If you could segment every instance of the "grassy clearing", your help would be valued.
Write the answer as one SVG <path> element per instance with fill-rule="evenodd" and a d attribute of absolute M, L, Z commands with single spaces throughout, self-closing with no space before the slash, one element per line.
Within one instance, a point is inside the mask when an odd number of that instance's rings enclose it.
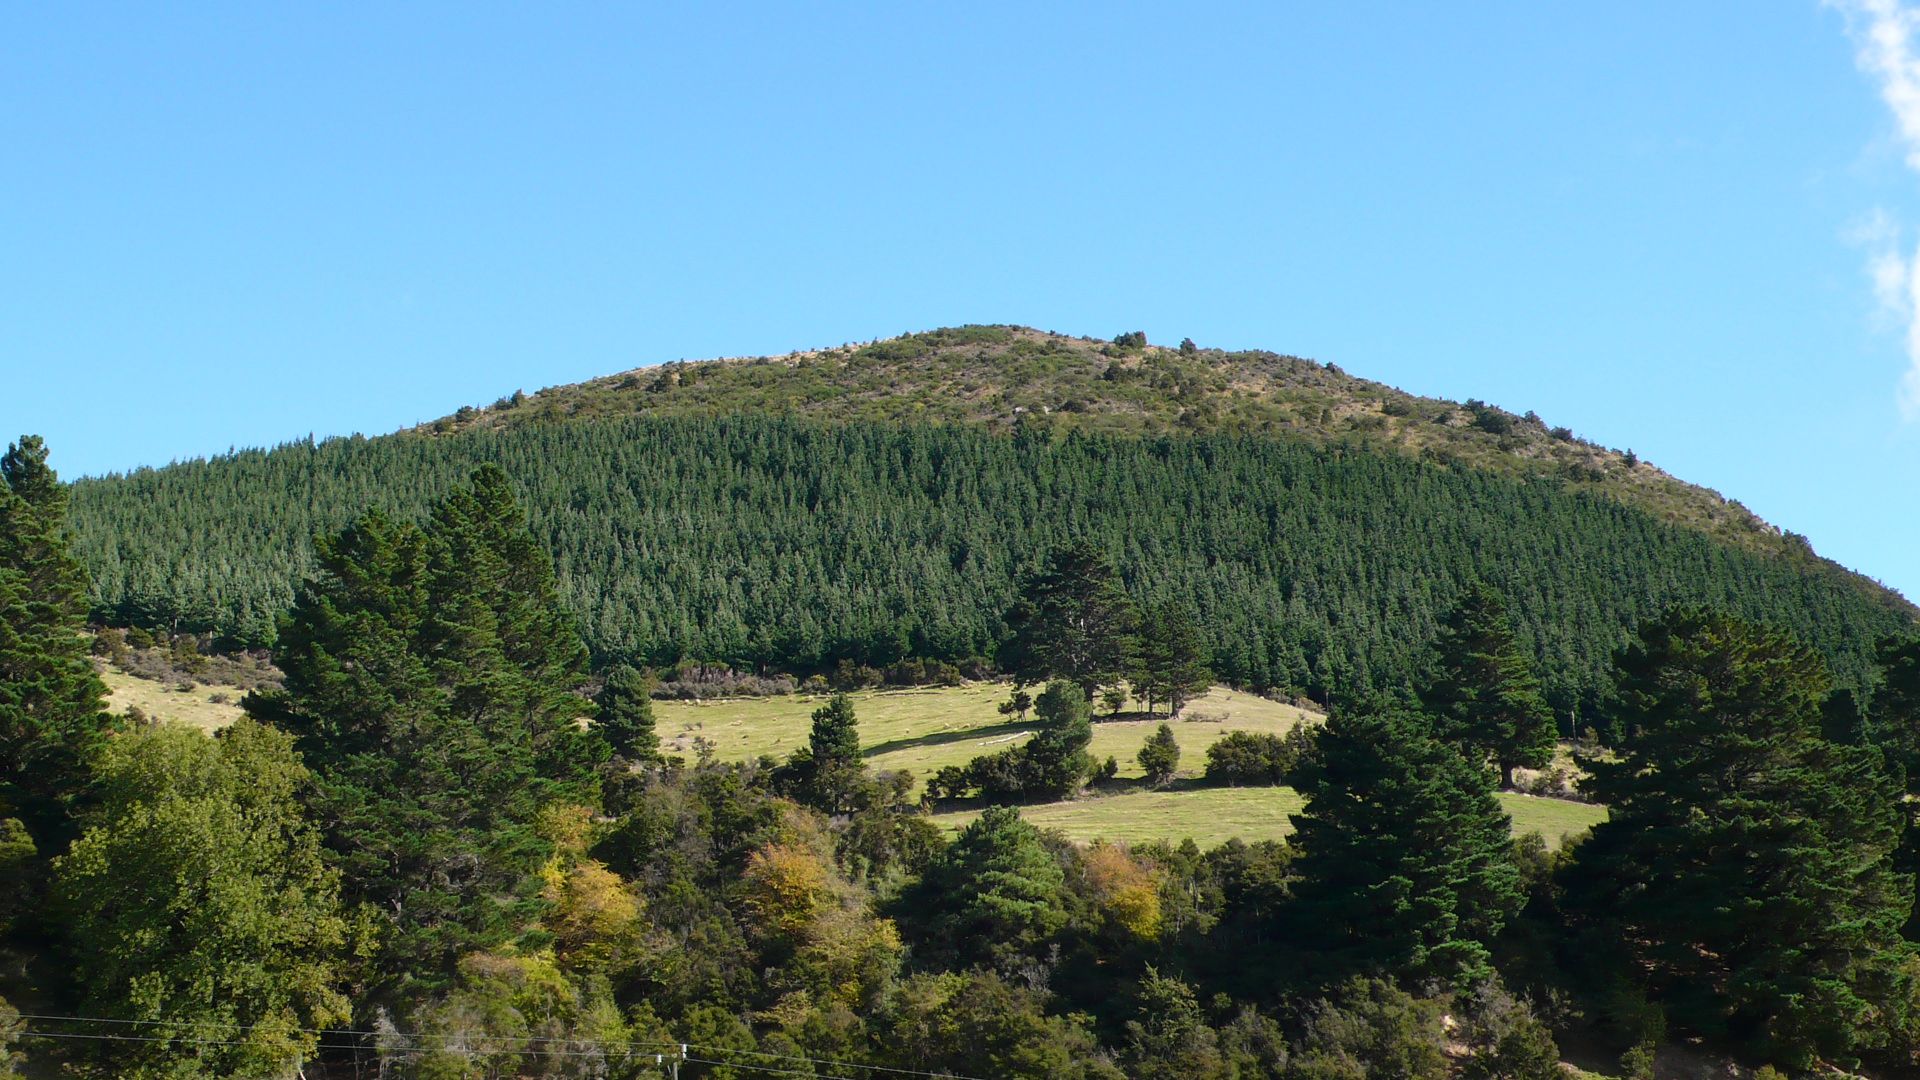
<path fill-rule="evenodd" d="M 212 732 L 231 724 L 243 714 L 238 703 L 247 691 L 235 686 L 203 684 L 184 692 L 169 684 L 132 676 L 109 667 L 100 677 L 108 688 L 107 708 L 112 712 L 123 713 L 135 705 L 152 720 L 164 722 L 177 722 Z M 224 702 L 214 701 L 215 697 L 224 697 Z"/>
<path fill-rule="evenodd" d="M 1133 843 L 1191 838 L 1204 849 L 1236 837 L 1248 841 L 1283 838 L 1292 829 L 1287 815 L 1301 811 L 1304 801 L 1298 793 L 1287 787 L 1247 788 L 1191 788 L 1120 793 L 1023 808 L 1022 815 L 1040 827 L 1058 829 L 1076 841 L 1106 840 Z M 1515 835 L 1538 830 L 1556 847 L 1564 834 L 1582 832 L 1607 816 L 1603 807 L 1503 792 L 1499 798 L 1512 818 Z M 935 814 L 933 820 L 954 832 L 978 816 L 977 809 Z"/>
<path fill-rule="evenodd" d="M 942 766 L 963 764 L 977 756 L 1023 742 L 1034 730 L 1031 714 L 1027 723 L 1009 722 L 996 708 L 1011 692 L 1005 683 L 974 683 L 958 687 L 856 692 L 852 695 L 869 764 L 880 769 L 909 769 L 920 780 Z M 720 760 L 746 760 L 765 754 L 781 759 L 807 743 L 812 712 L 826 702 L 823 696 L 793 695 L 779 697 L 687 702 L 654 702 L 657 726 L 667 752 L 692 755 L 696 737 L 712 741 Z M 1173 726 L 1183 749 L 1182 772 L 1196 774 L 1204 767 L 1204 749 L 1230 730 L 1284 732 L 1301 720 L 1318 721 L 1317 715 L 1245 693 L 1217 688 L 1189 706 Z M 1097 718 L 1091 751 L 1100 761 L 1111 755 L 1120 761 L 1122 778 L 1142 775 L 1133 759 L 1144 739 L 1164 717 L 1147 719 L 1124 713 L 1116 720 Z"/>

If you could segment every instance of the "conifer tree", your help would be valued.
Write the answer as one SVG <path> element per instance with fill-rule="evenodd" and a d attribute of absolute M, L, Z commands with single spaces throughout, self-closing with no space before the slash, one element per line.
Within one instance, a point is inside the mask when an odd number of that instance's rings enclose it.
<path fill-rule="evenodd" d="M 961 831 L 943 855 L 929 867 L 919 888 L 911 893 L 911 909 L 902 914 L 925 926 L 936 949 L 959 959 L 994 960 L 1037 956 L 1043 940 L 1065 925 L 1064 874 L 1054 856 L 1046 849 L 1036 828 L 1011 807 L 990 807 Z"/>
<path fill-rule="evenodd" d="M 861 760 L 861 748 L 856 716 L 850 697 L 844 693 L 832 695 L 827 704 L 813 712 L 809 743 L 815 767 L 822 768 L 838 765 L 858 764 Z"/>
<path fill-rule="evenodd" d="M 1149 699 L 1167 703 L 1169 715 L 1177 715 L 1186 702 L 1206 692 L 1213 680 L 1204 643 L 1192 617 L 1183 606 L 1170 603 L 1151 607 L 1140 620 L 1139 646 L 1133 681 Z"/>
<path fill-rule="evenodd" d="M 1523 903 L 1523 883 L 1510 854 L 1509 820 L 1494 796 L 1488 774 L 1430 735 L 1425 718 L 1389 705 L 1338 710 L 1317 733 L 1315 753 L 1304 755 L 1289 780 L 1308 799 L 1303 812 L 1292 816 L 1295 831 L 1289 843 L 1298 851 L 1293 919 L 1305 938 L 1323 950 L 1330 978 L 1361 973 L 1401 978 L 1441 977 L 1472 982 L 1490 974 L 1488 944 Z"/>
<path fill-rule="evenodd" d="M 598 709 L 593 726 L 617 757 L 633 762 L 656 762 L 660 760 L 659 742 L 651 702 L 651 679 L 629 664 L 621 663 L 609 670 L 601 690 L 594 701 Z"/>
<path fill-rule="evenodd" d="M 448 978 L 458 955 L 507 940 L 520 916 L 503 902 L 552 850 L 534 826 L 543 806 L 596 800 L 596 741 L 577 722 L 591 707 L 572 692 L 585 678 L 586 654 L 554 590 L 551 562 L 528 533 L 501 471 L 488 465 L 435 508 L 424 530 L 371 512 L 335 536 L 315 540 L 320 572 L 282 623 L 276 659 L 286 676 L 285 691 L 248 697 L 248 711 L 291 730 L 316 780 L 315 810 L 352 900 L 369 902 L 390 921 L 382 973 L 400 983 Z"/>
<path fill-rule="evenodd" d="M 846 693 L 837 693 L 824 705 L 813 712 L 808 747 L 794 755 L 789 764 L 790 776 L 797 781 L 794 793 L 803 801 L 831 814 L 839 814 L 851 809 L 868 783 L 869 777 L 861 751 L 857 720 L 851 699 Z"/>
<path fill-rule="evenodd" d="M 1894 635 L 1879 640 L 1874 654 L 1880 680 L 1862 717 L 1856 696 L 1849 691 L 1836 691 L 1829 699 L 1825 717 L 1827 729 L 1850 724 L 1864 740 L 1882 749 L 1890 765 L 1899 769 L 1905 780 L 1907 825 L 1895 863 L 1902 874 L 1920 875 L 1920 636 Z M 1920 939 L 1920 896 L 1902 931 L 1909 940 Z"/>
<path fill-rule="evenodd" d="M 1137 757 L 1149 783 L 1155 785 L 1163 784 L 1172 778 L 1178 767 L 1181 751 L 1170 726 L 1163 721 L 1144 743 Z"/>
<path fill-rule="evenodd" d="M 24 436 L 0 460 L 0 624 L 0 822 L 18 815 L 43 858 L 58 854 L 74 836 L 72 813 L 86 786 L 87 763 L 110 729 L 104 706 L 105 689 L 94 672 L 82 632 L 86 612 L 84 572 L 69 551 L 66 535 L 67 491 L 46 463 L 47 449 L 39 436 Z"/>
<path fill-rule="evenodd" d="M 1022 686 L 1057 678 L 1072 681 L 1089 700 L 1099 686 L 1112 684 L 1130 669 L 1135 647 L 1136 612 L 1105 555 L 1090 544 L 1081 543 L 1050 552 L 1045 568 L 1025 582 L 1018 600 L 1004 618 L 1014 634 L 1001 648 L 1000 665 Z"/>
<path fill-rule="evenodd" d="M 1681 609 L 1642 629 L 1639 642 L 1620 655 L 1617 692 L 1627 721 L 1637 732 L 1616 759 L 1592 760 L 1582 789 L 1610 807 L 1610 815 L 1578 849 L 1567 879 L 1567 905 L 1601 942 L 1618 949 L 1618 972 L 1629 973 L 1680 1032 L 1717 1039 L 1793 1068 L 1846 1055 L 1913 1022 L 1899 989 L 1916 955 L 1897 933 L 1913 904 L 1913 879 L 1897 872 L 1891 857 L 1906 825 L 1901 791 L 1876 748 L 1838 746 L 1819 737 L 1828 686 L 1824 663 L 1783 633 L 1712 612 Z"/>
<path fill-rule="evenodd" d="M 1090 703 L 1080 687 L 1067 680 L 1057 680 L 1048 684 L 1035 701 L 1035 715 L 1042 729 L 1021 749 L 1028 763 L 1028 796 L 1059 798 L 1072 793 L 1091 773 L 1094 764 L 1088 751 L 1092 736 Z"/>
<path fill-rule="evenodd" d="M 1445 619 L 1434 649 L 1433 673 L 1418 692 L 1424 706 L 1437 718 L 1439 737 L 1459 744 L 1471 755 L 1495 762 L 1502 788 L 1512 788 L 1515 767 L 1541 768 L 1551 762 L 1557 738 L 1553 722 L 1528 658 L 1515 637 L 1503 597 L 1486 586 L 1475 585 Z"/>

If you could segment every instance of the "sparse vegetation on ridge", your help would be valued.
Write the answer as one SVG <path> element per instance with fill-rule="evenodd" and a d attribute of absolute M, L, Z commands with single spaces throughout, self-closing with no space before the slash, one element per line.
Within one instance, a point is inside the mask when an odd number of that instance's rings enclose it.
<path fill-rule="evenodd" d="M 1259 350 L 1181 349 L 1147 345 L 1144 334 L 1122 334 L 1113 342 L 1005 325 L 967 325 L 870 342 L 770 356 L 677 362 L 502 398 L 489 407 L 470 407 L 410 430 L 422 434 L 446 434 L 638 415 L 712 417 L 745 414 L 793 414 L 838 421 L 960 422 L 1008 432 L 1024 426 L 1133 435 L 1176 433 L 1251 433 L 1345 442 L 1513 475 L 1537 476 L 1592 490 L 1741 547 L 1799 558 L 1810 556 L 1804 539 L 1772 527 L 1736 501 L 1676 478 L 1626 451 L 1603 447 L 1527 412 L 1517 414 L 1476 399 L 1462 403 L 1416 396 L 1316 361 Z"/>

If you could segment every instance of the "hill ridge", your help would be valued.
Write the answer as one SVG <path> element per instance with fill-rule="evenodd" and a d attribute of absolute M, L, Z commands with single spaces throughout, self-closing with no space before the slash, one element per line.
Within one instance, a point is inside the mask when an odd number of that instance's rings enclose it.
<path fill-rule="evenodd" d="M 1712 488 L 1692 484 L 1628 452 L 1607 447 L 1551 426 L 1532 412 L 1517 414 L 1484 402 L 1418 396 L 1310 359 L 1267 351 L 1152 346 L 1139 332 L 1104 340 L 1010 325 L 967 325 L 785 354 L 671 362 L 500 398 L 397 433 L 428 436 L 639 415 L 716 417 L 736 413 L 791 413 L 818 419 L 967 423 L 1005 432 L 1024 427 L 1140 435 L 1246 433 L 1355 444 L 1437 462 L 1553 481 L 1601 494 L 1735 546 L 1844 575 L 1859 588 L 1912 615 L 1920 609 L 1885 584 L 1818 555 L 1804 536 L 1780 528 Z"/>

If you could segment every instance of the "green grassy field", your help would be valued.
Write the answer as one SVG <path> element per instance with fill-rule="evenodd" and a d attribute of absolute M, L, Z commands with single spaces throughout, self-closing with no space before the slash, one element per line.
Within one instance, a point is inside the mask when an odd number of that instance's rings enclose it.
<path fill-rule="evenodd" d="M 1304 800 L 1291 788 L 1195 788 L 1127 792 L 1022 808 L 1023 817 L 1044 828 L 1055 828 L 1077 841 L 1105 840 L 1132 843 L 1191 838 L 1204 849 L 1236 837 L 1248 841 L 1282 838 L 1292 829 L 1287 815 L 1300 811 Z M 1555 847 L 1564 834 L 1577 834 L 1606 818 L 1603 807 L 1516 794 L 1500 794 L 1500 800 L 1512 819 L 1515 836 L 1537 830 Z M 949 830 L 957 831 L 978 816 L 977 809 L 936 814 L 934 820 Z"/>
<path fill-rule="evenodd" d="M 100 677 L 109 689 L 107 705 L 111 712 L 124 713 L 131 706 L 136 706 L 154 721 L 182 723 L 211 732 L 231 724 L 243 714 L 238 704 L 246 692 L 238 687 L 209 684 L 198 685 L 192 690 L 183 692 L 170 685 L 129 675 L 109 667 Z"/>
<path fill-rule="evenodd" d="M 958 687 L 856 692 L 852 695 L 868 763 L 878 769 L 910 769 L 919 782 L 941 766 L 962 764 L 979 755 L 1022 742 L 1035 730 L 1031 715 L 1026 724 L 1010 722 L 995 709 L 1010 693 L 1006 684 L 976 683 Z M 793 695 L 770 698 L 725 699 L 707 702 L 654 702 L 657 726 L 666 752 L 692 756 L 695 738 L 710 739 L 720 760 L 744 760 L 768 754 L 782 759 L 807 742 L 812 712 L 826 702 L 824 696 Z M 1241 692 L 1218 688 L 1186 708 L 1173 726 L 1183 750 L 1182 775 L 1197 775 L 1204 767 L 1204 749 L 1232 729 L 1283 733 L 1299 721 L 1317 722 L 1318 715 Z M 1122 778 L 1142 775 L 1134 759 L 1143 741 L 1164 717 L 1146 719 L 1123 713 L 1119 720 L 1096 719 L 1091 751 L 1099 761 L 1113 755 L 1120 763 Z"/>
<path fill-rule="evenodd" d="M 1247 840 L 1280 838 L 1290 830 L 1288 815 L 1300 811 L 1303 800 L 1290 788 L 1203 788 L 1178 785 L 1162 790 L 1133 789 L 1022 809 L 1027 819 L 1082 841 L 1101 839 L 1130 842 L 1191 838 L 1205 848 L 1235 837 Z M 959 687 L 859 692 L 852 695 L 868 762 L 876 768 L 908 769 L 922 782 L 933 770 L 1013 745 L 1032 735 L 1034 724 L 1009 723 L 995 708 L 1010 692 L 1005 684 L 977 683 Z M 696 737 L 710 740 L 721 760 L 744 760 L 768 754 L 781 759 L 806 743 L 813 712 L 826 697 L 795 696 L 655 703 L 657 726 L 667 752 L 692 755 Z M 1172 726 L 1183 751 L 1180 776 L 1192 778 L 1204 771 L 1205 749 L 1230 730 L 1284 732 L 1300 721 L 1319 722 L 1320 716 L 1249 694 L 1217 688 L 1187 708 Z M 1499 797 L 1513 819 L 1516 835 L 1537 830 L 1556 845 L 1563 834 L 1581 832 L 1606 816 L 1603 807 L 1505 793 Z M 1099 761 L 1113 755 L 1120 763 L 1122 780 L 1142 776 L 1133 756 L 1162 718 L 1136 719 L 1124 713 L 1121 719 L 1096 721 L 1091 751 Z M 952 831 L 963 827 L 978 811 L 935 814 L 935 820 Z"/>

